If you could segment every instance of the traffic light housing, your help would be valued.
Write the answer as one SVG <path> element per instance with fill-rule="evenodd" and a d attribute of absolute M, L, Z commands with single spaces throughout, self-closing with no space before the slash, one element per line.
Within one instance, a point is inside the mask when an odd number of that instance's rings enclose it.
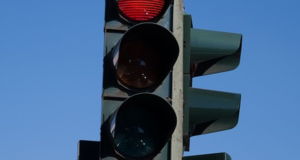
<path fill-rule="evenodd" d="M 171 103 L 171 78 L 170 74 L 179 54 L 179 48 L 178 43 L 172 33 L 172 0 L 155 0 L 151 2 L 144 0 L 133 1 L 129 0 L 106 0 L 105 25 L 105 42 L 103 74 L 102 117 L 101 124 L 101 144 L 100 159 L 108 160 L 112 159 L 149 160 L 154 158 L 164 160 L 169 158 L 168 143 L 175 128 L 177 123 L 177 118 Z"/>
<path fill-rule="evenodd" d="M 184 67 L 183 71 L 184 87 L 184 114 L 183 137 L 184 147 L 185 151 L 189 151 L 190 137 L 230 129 L 236 126 L 238 122 L 240 108 L 241 94 L 216 91 L 208 90 L 204 89 L 192 88 L 192 78 L 205 75 L 233 70 L 239 65 L 241 52 L 242 40 L 242 35 L 240 34 L 215 31 L 196 29 L 193 28 L 191 15 L 185 14 L 184 17 Z"/>
<path fill-rule="evenodd" d="M 177 78 L 172 79 L 172 69 L 179 55 L 179 45 L 172 33 L 173 28 L 179 26 L 173 26 L 173 0 L 118 0 L 106 0 L 105 7 L 105 25 L 104 29 L 105 37 L 104 51 L 102 108 L 101 129 L 101 142 L 79 141 L 79 159 L 84 160 L 90 158 L 96 159 L 97 154 L 101 160 L 120 160 L 124 159 L 135 160 L 166 160 L 171 159 L 170 153 L 182 149 L 171 150 L 175 147 L 181 147 L 181 140 L 175 139 L 179 142 L 170 144 L 170 139 L 178 122 L 180 124 L 183 116 L 182 134 L 184 150 L 188 151 L 190 137 L 234 128 L 238 121 L 241 98 L 240 94 L 192 88 L 192 78 L 205 75 L 227 71 L 235 69 L 239 65 L 242 42 L 242 35 L 238 34 L 197 29 L 193 29 L 191 16 L 187 14 L 183 17 L 184 22 L 183 54 L 179 57 L 183 59 L 183 94 L 180 86 L 178 86 L 179 96 L 174 98 L 172 92 L 177 85 L 181 85 L 181 81 L 176 82 Z M 224 160 L 231 159 L 227 153 L 208 154 L 182 158 L 186 160 L 200 159 L 207 160 L 213 159 Z M 175 105 L 179 108 L 175 114 L 172 104 L 172 97 L 180 102 Z M 176 136 L 181 131 L 181 127 L 176 127 Z M 181 10 L 180 5 L 177 0 L 177 9 Z M 95 153 L 98 145 L 99 153 Z M 176 69 L 182 67 L 177 64 Z M 181 68 L 180 70 L 175 73 L 181 73 Z"/>

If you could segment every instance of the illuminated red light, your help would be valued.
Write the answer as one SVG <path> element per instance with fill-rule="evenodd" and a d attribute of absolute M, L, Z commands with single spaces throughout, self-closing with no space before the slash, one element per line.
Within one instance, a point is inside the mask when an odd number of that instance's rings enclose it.
<path fill-rule="evenodd" d="M 146 21 L 150 21 L 156 18 L 161 12 L 165 4 L 165 0 L 119 0 L 118 3 L 119 8 L 124 17 L 125 18 L 129 20 L 139 22 Z"/>

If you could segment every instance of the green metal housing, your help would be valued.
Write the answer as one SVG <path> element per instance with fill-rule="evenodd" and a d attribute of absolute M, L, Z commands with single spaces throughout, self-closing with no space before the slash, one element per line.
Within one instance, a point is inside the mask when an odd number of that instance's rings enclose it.
<path fill-rule="evenodd" d="M 233 70 L 239 65 L 241 52 L 242 40 L 242 35 L 240 34 L 196 29 L 192 28 L 192 20 L 191 15 L 185 14 L 184 17 L 184 71 L 183 75 L 184 83 L 184 122 L 183 129 L 184 147 L 187 152 L 189 149 L 189 141 L 191 136 L 200 135 L 230 129 L 236 126 L 238 122 L 241 98 L 241 94 L 216 91 L 192 88 L 192 78 L 205 75 Z"/>
<path fill-rule="evenodd" d="M 213 153 L 215 154 L 211 154 L 201 155 L 191 156 L 183 157 L 182 160 L 231 160 L 231 157 L 226 153 Z"/>
<path fill-rule="evenodd" d="M 190 43 L 190 62 L 193 66 L 191 73 L 192 77 L 201 76 L 216 73 L 223 72 L 235 69 L 239 65 L 240 59 L 242 40 L 242 36 L 241 34 L 222 32 L 206 30 L 199 29 L 195 29 L 191 28 L 190 35 L 191 40 Z"/>

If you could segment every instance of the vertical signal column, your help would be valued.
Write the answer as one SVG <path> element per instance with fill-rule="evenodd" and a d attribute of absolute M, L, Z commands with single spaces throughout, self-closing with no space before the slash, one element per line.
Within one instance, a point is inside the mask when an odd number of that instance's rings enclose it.
<path fill-rule="evenodd" d="M 154 158 L 158 160 L 162 160 L 169 159 L 169 148 L 168 143 L 175 128 L 177 123 L 177 117 L 173 109 L 171 102 L 171 73 L 173 66 L 177 59 L 179 51 L 178 43 L 172 33 L 172 0 L 106 0 L 105 23 L 105 40 L 103 86 L 102 105 L 101 140 L 101 149 L 100 158 L 104 160 L 121 159 L 129 159 L 133 160 L 138 159 L 149 160 Z"/>

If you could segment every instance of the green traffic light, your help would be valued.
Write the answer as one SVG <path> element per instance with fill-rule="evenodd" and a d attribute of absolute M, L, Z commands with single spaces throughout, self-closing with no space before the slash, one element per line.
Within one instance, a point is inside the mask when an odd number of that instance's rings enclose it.
<path fill-rule="evenodd" d="M 141 93 L 132 96 L 126 100 L 124 102 L 112 115 L 110 119 L 109 129 L 116 153 L 123 157 L 138 158 L 149 159 L 149 157 L 152 157 L 159 153 L 169 139 L 173 132 L 176 126 L 177 120 L 176 115 L 171 105 L 164 99 L 156 95 L 148 93 Z"/>
<path fill-rule="evenodd" d="M 120 150 L 126 154 L 130 155 L 133 157 L 140 157 L 145 156 L 150 154 L 154 151 L 157 146 L 158 142 L 162 137 L 156 131 L 155 133 L 158 123 L 154 113 L 148 113 L 146 109 L 136 106 L 132 108 L 129 108 L 118 114 L 117 123 L 114 139 L 114 143 Z"/>

